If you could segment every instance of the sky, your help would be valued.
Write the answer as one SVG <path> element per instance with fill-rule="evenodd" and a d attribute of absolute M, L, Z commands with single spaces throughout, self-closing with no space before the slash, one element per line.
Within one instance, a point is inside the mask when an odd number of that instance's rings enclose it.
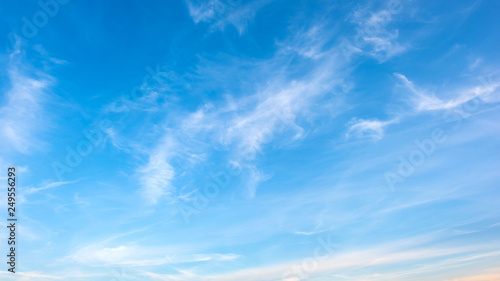
<path fill-rule="evenodd" d="M 0 262 L 0 280 L 84 280 L 103 281 L 154 280 L 259 281 L 424 280 L 473 281 L 500 280 L 500 68 L 500 3 L 496 1 L 379 1 L 231 0 L 113 1 L 44 0 L 38 1 L 3 1 L 0 5 L 0 153 L 1 179 L 7 187 L 7 167 L 17 167 L 17 262 L 15 275 L 7 271 L 7 190 L 0 191 Z"/>

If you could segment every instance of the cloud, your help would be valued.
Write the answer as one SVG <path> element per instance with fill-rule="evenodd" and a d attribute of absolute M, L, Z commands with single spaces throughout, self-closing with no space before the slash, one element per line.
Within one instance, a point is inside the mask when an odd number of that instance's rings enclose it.
<path fill-rule="evenodd" d="M 27 281 L 38 280 L 42 281 L 49 280 L 96 280 L 96 278 L 109 277 L 109 274 L 99 273 L 82 273 L 75 269 L 70 270 L 60 270 L 56 273 L 45 273 L 37 271 L 18 271 L 14 274 L 7 271 L 0 272 L 0 277 L 4 280 L 8 281 L 12 280 L 21 281 Z"/>
<path fill-rule="evenodd" d="M 190 15 L 195 23 L 205 22 L 211 24 L 211 31 L 216 29 L 223 30 L 228 25 L 234 26 L 238 31 L 240 35 L 243 34 L 249 23 L 254 17 L 257 11 L 271 1 L 267 0 L 263 0 L 248 2 L 244 2 L 240 0 L 186 0 Z"/>
<path fill-rule="evenodd" d="M 71 255 L 64 258 L 64 261 L 70 261 L 87 265 L 103 267 L 144 267 L 153 266 L 174 265 L 199 262 L 222 262 L 235 260 L 241 257 L 235 254 L 219 254 L 221 253 L 206 254 L 192 253 L 190 249 L 175 247 L 165 247 L 167 246 L 155 247 L 131 244 L 125 245 L 121 245 L 114 247 L 106 247 L 104 243 L 97 243 L 77 250 Z"/>
<path fill-rule="evenodd" d="M 210 21 L 215 17 L 216 13 L 215 8 L 214 9 L 215 4 L 220 3 L 220 5 L 223 5 L 223 3 L 217 0 L 211 0 L 209 1 L 204 1 L 200 3 L 195 3 L 195 1 L 186 1 L 188 6 L 189 12 L 192 18 L 195 23 L 198 23 L 202 21 Z"/>
<path fill-rule="evenodd" d="M 498 251 L 487 251 L 490 247 L 486 246 L 478 247 L 445 248 L 441 247 L 421 247 L 413 244 L 410 239 L 389 244 L 358 250 L 353 250 L 346 252 L 330 252 L 326 249 L 312 253 L 308 259 L 299 260 L 281 264 L 250 268 L 216 275 L 202 275 L 207 280 L 228 281 L 232 280 L 253 281 L 282 280 L 301 280 L 298 276 L 307 276 L 308 280 L 319 280 L 332 274 L 346 276 L 355 280 L 404 280 L 412 276 L 431 273 L 427 278 L 445 267 L 457 268 L 474 260 L 500 255 Z M 385 273 L 364 275 L 365 269 L 381 270 L 387 266 L 396 268 L 409 262 L 418 262 L 419 266 L 402 270 Z M 191 272 L 187 274 L 168 275 L 173 279 L 186 281 L 199 280 L 200 276 Z M 424 262 L 432 260 L 432 264 L 441 263 L 441 267 L 430 267 Z M 310 265 L 311 270 L 306 270 L 304 264 Z M 166 276 L 156 275 L 159 281 Z M 476 251 L 481 251 L 485 254 L 475 255 Z M 478 280 L 476 279 L 463 279 L 467 280 Z"/>
<path fill-rule="evenodd" d="M 394 75 L 402 82 L 402 86 L 410 91 L 411 95 L 407 98 L 415 111 L 431 111 L 455 109 L 475 99 L 478 99 L 485 103 L 493 103 L 499 101 L 498 90 L 500 86 L 500 82 L 493 81 L 484 79 L 480 79 L 482 85 L 478 85 L 459 90 L 455 93 L 451 94 L 452 98 L 445 100 L 436 96 L 435 94 L 426 90 L 418 89 L 404 74 L 395 73 Z"/>
<path fill-rule="evenodd" d="M 140 181 L 142 185 L 142 193 L 149 202 L 156 204 L 161 198 L 170 194 L 173 188 L 171 182 L 175 174 L 173 167 L 170 165 L 169 161 L 175 153 L 176 145 L 176 141 L 167 134 L 163 138 L 159 143 L 156 148 L 150 151 L 148 156 L 149 158 L 148 163 L 137 171 L 140 173 Z"/>
<path fill-rule="evenodd" d="M 319 23 L 297 33 L 293 40 L 286 40 L 282 42 L 277 42 L 278 46 L 282 49 L 280 51 L 287 55 L 291 55 L 298 54 L 306 58 L 314 59 L 314 60 L 322 58 L 328 54 L 328 48 L 324 48 L 330 39 L 334 37 L 331 30 Z"/>
<path fill-rule="evenodd" d="M 249 175 L 246 179 L 246 183 L 248 192 L 248 197 L 250 198 L 254 198 L 258 187 L 260 183 L 266 181 L 271 178 L 271 176 L 263 173 L 264 172 L 260 171 L 255 167 L 251 167 L 249 171 Z"/>
<path fill-rule="evenodd" d="M 25 154 L 31 153 L 32 149 L 41 147 L 43 143 L 37 136 L 43 129 L 47 125 L 48 119 L 46 112 L 45 106 L 50 100 L 48 93 L 49 88 L 54 82 L 53 78 L 45 74 L 35 70 L 29 66 L 22 63 L 22 54 L 21 50 L 17 49 L 10 56 L 10 60 L 7 69 L 10 85 L 10 87 L 5 94 L 3 103 L 0 109 L 0 128 L 3 136 L 0 141 L 0 145 L 7 147 L 11 147 L 16 151 Z"/>
<path fill-rule="evenodd" d="M 141 176 L 142 190 L 151 203 L 158 203 L 160 198 L 171 195 L 175 190 L 172 183 L 175 179 L 175 167 L 171 161 L 188 160 L 195 164 L 204 161 L 213 147 L 221 147 L 226 153 L 228 162 L 236 163 L 245 171 L 247 194 L 250 198 L 254 197 L 260 183 L 270 178 L 266 172 L 261 170 L 253 163 L 266 147 L 282 148 L 301 141 L 307 134 L 306 130 L 299 122 L 312 119 L 319 114 L 328 114 L 338 108 L 342 99 L 340 95 L 331 95 L 343 82 L 346 72 L 341 68 L 345 65 L 340 58 L 340 48 L 334 47 L 323 51 L 324 40 L 309 40 L 307 44 L 295 44 L 293 49 L 281 44 L 274 57 L 267 60 L 246 63 L 252 66 L 251 71 L 254 75 L 247 78 L 256 81 L 253 88 L 240 90 L 226 99 L 206 102 L 193 112 L 181 111 L 164 118 L 163 122 L 153 128 L 161 128 L 152 134 L 157 141 L 155 145 L 144 145 L 142 150 L 132 149 L 141 154 L 146 153 L 149 159 L 146 165 L 137 169 Z M 199 67 L 197 75 L 204 78 L 198 86 L 206 88 L 205 81 L 218 81 L 219 72 L 213 70 L 222 69 L 224 83 L 228 83 L 227 74 L 235 71 L 225 70 L 226 64 L 221 65 L 212 61 L 206 61 L 207 67 Z M 302 60 L 308 61 L 321 54 L 323 58 L 312 68 L 301 71 L 302 75 L 292 78 L 288 78 L 289 58 L 291 52 L 302 57 Z M 293 36 L 288 42 L 293 42 L 295 37 L 301 43 L 306 38 L 323 34 L 319 25 Z M 312 49 L 316 51 L 314 57 L 302 55 Z M 168 110 L 165 106 L 165 110 L 158 110 L 157 114 Z M 275 73 L 270 76 L 264 73 Z M 161 109 L 163 105 L 155 105 Z M 190 167 L 182 167 L 184 171 Z M 246 76 L 245 72 L 238 74 Z"/>
<path fill-rule="evenodd" d="M 346 134 L 346 138 L 356 137 L 357 138 L 366 138 L 374 140 L 379 140 L 384 137 L 384 133 L 385 127 L 398 121 L 397 119 L 394 119 L 386 121 L 382 121 L 375 119 L 369 120 L 353 118 L 349 123 L 349 128 Z"/>
<path fill-rule="evenodd" d="M 299 140 L 303 135 L 304 129 L 297 125 L 296 120 L 299 114 L 304 113 L 312 105 L 314 98 L 326 92 L 327 82 L 319 80 L 322 78 L 303 81 L 292 81 L 288 84 L 282 85 L 273 85 L 252 97 L 258 101 L 248 110 L 241 110 L 246 102 L 245 100 L 241 100 L 238 104 L 239 112 L 237 110 L 234 117 L 222 132 L 222 142 L 226 144 L 234 143 L 238 146 L 238 150 L 244 153 L 248 153 L 248 157 L 253 158 L 255 154 L 261 151 L 263 144 L 271 142 L 276 136 L 276 134 L 291 130 L 293 131 L 292 140 Z"/>
<path fill-rule="evenodd" d="M 54 182 L 47 184 L 41 187 L 36 188 L 34 187 L 27 188 L 23 193 L 26 194 L 33 194 L 41 191 L 55 188 L 61 186 L 78 182 L 80 179 L 78 180 L 68 181 Z"/>
<path fill-rule="evenodd" d="M 355 42 L 359 44 L 358 48 L 382 62 L 387 60 L 406 51 L 408 48 L 402 45 L 398 42 L 399 31 L 396 29 L 391 29 L 389 24 L 394 20 L 395 14 L 400 12 L 390 8 L 371 12 L 370 9 L 365 8 L 363 9 L 359 9 L 352 14 L 351 21 L 356 24 L 358 29 Z"/>
<path fill-rule="evenodd" d="M 497 269 L 493 269 L 487 270 L 491 272 L 479 273 L 480 274 L 459 278 L 455 278 L 449 281 L 487 281 L 500 280 L 500 268 L 495 268 Z"/>

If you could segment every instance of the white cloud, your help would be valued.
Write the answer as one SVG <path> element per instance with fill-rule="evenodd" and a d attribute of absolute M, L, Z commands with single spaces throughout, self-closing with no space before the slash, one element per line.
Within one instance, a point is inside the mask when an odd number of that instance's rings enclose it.
<path fill-rule="evenodd" d="M 189 9 L 190 14 L 192 18 L 195 23 L 199 23 L 201 21 L 211 21 L 215 15 L 215 13 L 214 5 L 216 3 L 220 1 L 216 0 L 211 0 L 203 2 L 199 3 L 195 3 L 194 1 L 186 1 Z"/>
<path fill-rule="evenodd" d="M 47 93 L 49 86 L 53 83 L 53 79 L 49 76 L 32 69 L 22 64 L 20 56 L 23 54 L 20 50 L 16 50 L 11 56 L 7 71 L 9 76 L 10 88 L 5 94 L 3 104 L 0 109 L 0 128 L 3 136 L 0 141 L 0 145 L 4 147 L 9 147 L 16 151 L 27 154 L 34 148 L 40 147 L 43 143 L 37 136 L 44 128 L 48 119 L 43 105 L 49 101 L 49 97 Z"/>
<path fill-rule="evenodd" d="M 172 247 L 160 246 L 162 247 L 137 245 L 133 244 L 116 246 L 117 247 L 106 247 L 104 243 L 98 243 L 86 247 L 80 248 L 71 255 L 64 258 L 64 261 L 70 261 L 93 266 L 108 267 L 115 267 L 120 266 L 135 267 L 156 266 L 167 265 L 172 266 L 180 264 L 198 262 L 217 262 L 232 261 L 241 257 L 235 254 L 219 254 L 221 253 L 206 254 L 192 253 L 190 249 L 177 247 Z"/>
<path fill-rule="evenodd" d="M 175 153 L 176 141 L 167 134 L 163 138 L 156 147 L 150 151 L 148 156 L 149 158 L 147 165 L 138 170 L 141 175 L 140 181 L 143 188 L 142 193 L 151 203 L 155 204 L 163 197 L 170 194 L 172 187 L 171 181 L 174 177 L 174 170 L 169 161 Z"/>
<path fill-rule="evenodd" d="M 425 111 L 444 110 L 457 108 L 470 101 L 476 98 L 480 99 L 483 103 L 491 103 L 499 101 L 499 95 L 500 82 L 487 81 L 486 79 L 481 79 L 481 85 L 469 87 L 459 91 L 451 95 L 452 97 L 445 100 L 438 97 L 433 93 L 425 90 L 419 89 L 405 76 L 398 73 L 393 74 L 402 82 L 402 86 L 409 90 L 412 95 L 408 99 L 416 111 Z"/>
<path fill-rule="evenodd" d="M 269 2 L 269 0 L 262 0 L 250 2 L 244 2 L 240 0 L 197 0 L 199 1 L 191 0 L 186 0 L 191 17 L 195 23 L 206 22 L 211 25 L 212 30 L 216 29 L 223 30 L 228 25 L 232 25 L 237 29 L 240 34 L 243 34 L 249 23 L 254 17 L 257 11 L 258 10 Z"/>
<path fill-rule="evenodd" d="M 298 54 L 304 57 L 312 59 L 318 59 L 323 57 L 329 53 L 323 49 L 325 49 L 325 44 L 333 37 L 331 33 L 332 31 L 320 25 L 317 25 L 305 30 L 301 32 L 297 32 L 296 37 L 291 40 L 286 40 L 283 42 L 276 43 L 281 47 L 281 51 L 289 55 Z"/>
<path fill-rule="evenodd" d="M 253 162 L 264 150 L 265 146 L 284 147 L 299 141 L 305 137 L 307 131 L 299 124 L 299 120 L 309 120 L 320 114 L 328 114 L 338 108 L 339 96 L 330 95 L 343 81 L 345 74 L 341 69 L 344 63 L 340 58 L 340 49 L 335 47 L 321 52 L 322 60 L 318 61 L 315 67 L 302 72 L 303 76 L 292 79 L 286 78 L 290 50 L 302 56 L 306 61 L 312 57 L 302 55 L 312 50 L 323 50 L 324 40 L 309 40 L 307 44 L 297 44 L 291 49 L 282 45 L 275 57 L 265 61 L 254 62 L 252 70 L 256 77 L 251 77 L 259 84 L 254 89 L 244 90 L 239 94 L 222 101 L 205 104 L 192 113 L 177 113 L 175 118 L 169 117 L 165 122 L 166 129 L 157 135 L 158 142 L 153 149 L 147 148 L 140 152 L 148 151 L 149 163 L 139 169 L 145 193 L 152 203 L 157 203 L 158 199 L 171 193 L 175 167 L 171 164 L 173 160 L 190 158 L 195 162 L 204 161 L 207 149 L 216 146 L 221 147 L 229 153 L 227 161 L 238 163 L 246 172 L 247 195 L 251 198 L 255 196 L 259 184 L 271 177 L 265 172 L 259 170 Z M 218 67 L 213 61 L 205 74 L 205 68 L 200 68 L 199 76 L 211 81 L 217 81 L 218 77 L 212 78 L 219 73 L 212 70 Z M 322 34 L 319 27 L 315 26 L 308 30 L 294 36 L 298 40 Z M 274 72 L 276 76 L 262 76 L 262 73 Z M 315 57 L 319 55 L 319 51 L 314 51 Z M 330 103 L 331 107 L 321 113 Z M 226 69 L 223 73 L 231 72 Z"/>
<path fill-rule="evenodd" d="M 5 270 L 0 272 L 0 276 L 2 280 L 8 281 L 12 280 L 19 281 L 27 281 L 38 280 L 42 281 L 51 280 L 73 280 L 77 281 L 82 280 L 95 280 L 98 278 L 109 277 L 109 273 L 97 273 L 93 272 L 91 273 L 85 272 L 87 273 L 80 272 L 77 270 L 74 269 L 70 270 L 60 270 L 56 273 L 45 273 L 37 271 L 17 271 L 13 274 Z"/>
<path fill-rule="evenodd" d="M 250 268 L 218 275 L 202 275 L 207 280 L 228 281 L 232 280 L 253 281 L 282 280 L 300 280 L 298 273 L 307 276 L 308 280 L 322 280 L 326 276 L 333 274 L 337 276 L 348 276 L 355 280 L 404 280 L 411 276 L 416 276 L 423 273 L 432 273 L 427 278 L 444 267 L 456 268 L 475 260 L 487 257 L 499 256 L 500 252 L 487 250 L 491 248 L 485 245 L 477 247 L 446 248 L 440 247 L 421 247 L 412 240 L 408 240 L 398 241 L 392 244 L 381 245 L 361 250 L 353 250 L 346 252 L 332 252 L 328 255 L 324 248 L 318 252 L 317 258 L 314 258 L 316 252 L 312 251 L 308 260 L 304 259 L 281 264 Z M 364 275 L 363 269 L 368 268 L 375 270 L 389 266 L 395 268 L 407 262 L 418 262 L 420 266 L 399 272 L 395 270 L 387 273 Z M 175 280 L 199 280 L 200 276 L 190 272 L 186 274 L 168 275 Z M 434 265 L 439 258 L 440 267 L 429 266 L 425 261 L 431 260 Z M 159 280 L 172 280 L 170 279 L 160 279 L 167 275 L 154 275 Z M 308 265 L 315 270 L 305 270 L 304 264 Z M 480 251 L 483 253 L 478 255 L 476 251 Z M 468 280 L 478 280 L 476 279 L 464 279 Z"/>
<path fill-rule="evenodd" d="M 351 20 L 358 26 L 358 30 L 356 44 L 359 44 L 358 48 L 382 62 L 385 61 L 394 56 L 404 52 L 408 48 L 398 43 L 399 31 L 396 29 L 391 29 L 390 25 L 395 15 L 391 9 L 380 10 L 376 12 L 371 12 L 367 9 L 361 9 L 354 12 Z"/>
<path fill-rule="evenodd" d="M 500 280 L 500 268 L 495 268 L 497 269 L 492 269 L 488 270 L 489 272 L 478 273 L 475 275 L 473 275 L 465 277 L 451 279 L 450 281 L 475 281 Z"/>
<path fill-rule="evenodd" d="M 386 121 L 381 121 L 376 119 L 368 120 L 362 119 L 358 119 L 354 118 L 349 124 L 350 126 L 346 135 L 347 138 L 353 137 L 362 138 L 367 138 L 375 140 L 381 140 L 384 136 L 384 131 L 387 126 L 396 122 L 397 122 L 397 119 L 394 119 Z"/>
<path fill-rule="evenodd" d="M 74 183 L 79 181 L 80 180 L 76 180 L 72 181 L 66 181 L 56 182 L 52 182 L 41 187 L 30 187 L 26 189 L 23 193 L 24 194 L 33 194 L 41 191 L 55 188 L 61 186 Z"/>
<path fill-rule="evenodd" d="M 264 172 L 260 171 L 255 167 L 251 167 L 249 171 L 249 174 L 247 179 L 246 177 L 246 182 L 248 193 L 248 197 L 253 198 L 254 198 L 258 187 L 260 183 L 266 181 L 271 178 L 271 176 L 263 173 Z"/>

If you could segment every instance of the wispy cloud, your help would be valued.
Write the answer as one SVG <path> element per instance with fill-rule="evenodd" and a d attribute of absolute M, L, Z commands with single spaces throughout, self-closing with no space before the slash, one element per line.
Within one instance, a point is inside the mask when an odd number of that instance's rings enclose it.
<path fill-rule="evenodd" d="M 404 88 L 408 89 L 412 95 L 408 97 L 410 103 L 416 111 L 430 111 L 454 109 L 476 98 L 477 98 L 486 103 L 494 102 L 498 102 L 498 90 L 500 86 L 500 82 L 487 82 L 483 79 L 485 83 L 481 83 L 481 85 L 473 86 L 460 90 L 456 93 L 451 94 L 447 93 L 451 97 L 446 100 L 436 96 L 436 94 L 428 90 L 420 89 L 414 85 L 415 84 L 403 74 L 395 73 L 394 75 L 398 78 Z"/>
<path fill-rule="evenodd" d="M 427 273 L 439 273 L 440 268 L 426 268 L 408 269 L 397 274 L 393 272 L 367 276 L 363 274 L 365 268 L 383 268 L 387 266 L 400 266 L 405 263 L 414 262 L 424 263 L 431 260 L 441 260 L 448 267 L 455 267 L 466 264 L 475 259 L 479 259 L 490 256 L 499 256 L 500 252 L 487 252 L 488 246 L 478 247 L 445 248 L 441 247 L 422 247 L 412 248 L 407 242 L 399 241 L 403 243 L 390 244 L 361 250 L 355 250 L 347 252 L 334 253 L 330 255 L 322 253 L 322 257 L 316 259 L 315 265 L 311 264 L 311 270 L 305 272 L 299 265 L 304 261 L 301 260 L 284 264 L 256 267 L 228 273 L 215 275 L 204 275 L 205 280 L 234 280 L 255 281 L 278 280 L 300 280 L 301 276 L 306 276 L 310 280 L 323 280 L 324 276 L 328 276 L 332 274 L 341 275 L 357 280 L 401 280 L 409 277 Z M 179 280 L 195 280 L 200 277 L 182 274 L 170 276 Z M 475 255 L 480 250 L 486 255 Z M 358 274 L 351 272 L 355 268 Z M 454 258 L 458 256 L 462 258 Z"/>
<path fill-rule="evenodd" d="M 240 35 L 244 33 L 248 25 L 255 15 L 257 11 L 271 1 L 269 0 L 261 0 L 248 2 L 240 0 L 203 0 L 199 1 L 195 0 L 186 0 L 191 17 L 195 23 L 206 22 L 210 24 L 212 30 L 218 29 L 223 31 L 226 26 L 231 25 L 237 29 Z"/>
<path fill-rule="evenodd" d="M 241 257 L 235 254 L 219 254 L 221 253 L 206 254 L 192 253 L 193 249 L 161 246 L 162 247 L 154 247 L 142 246 L 133 244 L 129 245 L 122 245 L 114 247 L 108 247 L 100 242 L 77 250 L 71 255 L 63 259 L 63 261 L 69 261 L 88 265 L 104 267 L 116 267 L 120 266 L 135 267 L 157 266 L 166 265 L 176 265 L 188 263 L 203 262 L 217 262 L 232 261 Z"/>
<path fill-rule="evenodd" d="M 149 162 L 139 169 L 145 193 L 152 203 L 157 203 L 161 197 L 168 195 L 174 190 L 172 183 L 175 179 L 175 167 L 170 163 L 175 159 L 184 158 L 199 159 L 203 162 L 203 157 L 196 157 L 205 154 L 206 150 L 214 146 L 222 146 L 228 153 L 227 160 L 236 163 L 246 171 L 247 196 L 254 198 L 259 184 L 271 176 L 258 168 L 253 162 L 264 151 L 264 147 L 272 144 L 278 147 L 283 147 L 300 141 L 305 137 L 306 131 L 298 122 L 311 119 L 320 114 L 326 114 L 339 107 L 339 102 L 342 98 L 338 95 L 330 95 L 342 84 L 345 75 L 339 49 L 335 47 L 323 50 L 324 40 L 313 40 L 306 44 L 293 45 L 294 49 L 282 44 L 274 57 L 266 61 L 254 62 L 254 71 L 259 77 L 251 77 L 259 84 L 253 89 L 245 90 L 222 101 L 204 104 L 194 112 L 180 112 L 175 120 L 167 119 L 157 135 L 158 142 L 154 148 L 144 148 L 140 153 L 147 151 Z M 304 60 L 314 59 L 321 54 L 324 58 L 318 65 L 295 79 L 288 79 L 289 56 L 309 53 L 314 48 L 314 56 L 303 56 Z M 295 35 L 288 42 L 293 42 L 294 37 L 301 42 L 304 37 L 318 36 L 322 33 L 317 25 L 310 29 Z M 276 77 L 260 77 L 263 72 L 274 72 Z M 213 72 L 203 74 L 206 80 L 212 80 Z M 322 108 L 329 104 L 333 107 L 322 112 L 317 109 Z M 210 68 L 224 67 L 213 62 L 209 62 L 216 65 Z"/>
<path fill-rule="evenodd" d="M 358 27 L 357 36 L 358 40 L 355 40 L 361 45 L 357 46 L 366 53 L 383 62 L 406 51 L 409 48 L 398 42 L 399 30 L 391 25 L 395 17 L 399 10 L 387 9 L 383 9 L 373 12 L 369 9 L 365 7 L 354 12 L 351 19 Z M 393 4 L 396 3 L 402 4 L 398 1 L 392 1 Z"/>
<path fill-rule="evenodd" d="M 346 134 L 346 138 L 356 137 L 361 139 L 366 138 L 374 140 L 381 140 L 384 136 L 384 132 L 385 128 L 389 125 L 397 122 L 398 120 L 397 118 L 390 120 L 386 121 L 382 121 L 375 119 L 369 120 L 353 118 L 349 123 L 349 128 Z"/>
<path fill-rule="evenodd" d="M 44 143 L 38 136 L 48 124 L 49 119 L 44 108 L 50 100 L 48 92 L 50 87 L 54 82 L 53 78 L 46 74 L 36 70 L 30 66 L 22 62 L 23 58 L 23 53 L 20 49 L 16 49 L 10 56 L 10 60 L 6 70 L 9 78 L 9 88 L 5 93 L 0 111 L 0 125 L 3 136 L 0 141 L 1 145 L 12 148 L 17 151 L 25 154 L 29 153 L 35 148 L 40 148 Z"/>
<path fill-rule="evenodd" d="M 108 276 L 108 274 L 96 273 L 83 273 L 75 271 L 71 272 L 67 272 L 54 274 L 49 274 L 41 272 L 35 271 L 24 271 L 15 273 L 16 277 L 14 278 L 12 273 L 3 270 L 0 274 L 4 280 L 18 280 L 22 281 L 39 280 L 86 280 Z"/>
<path fill-rule="evenodd" d="M 175 155 L 176 141 L 166 134 L 156 147 L 149 152 L 149 159 L 147 165 L 139 169 L 140 177 L 143 188 L 143 193 L 147 200 L 154 204 L 155 204 L 163 197 L 169 195 L 173 187 L 171 181 L 175 175 L 173 167 L 169 164 L 169 160 Z"/>
<path fill-rule="evenodd" d="M 495 268 L 497 269 L 491 269 L 484 273 L 480 273 L 476 275 L 466 276 L 468 277 L 457 278 L 451 279 L 454 281 L 485 281 L 489 280 L 493 281 L 496 280 L 500 280 L 500 268 Z"/>
<path fill-rule="evenodd" d="M 468 281 L 499 279 L 500 250 L 498 197 L 499 167 L 499 82 L 478 79 L 485 73 L 498 73 L 497 37 L 498 26 L 491 25 L 495 5 L 477 0 L 472 12 L 456 13 L 471 4 L 455 2 L 367 1 L 184 0 L 180 2 L 97 1 L 90 7 L 75 2 L 62 11 L 62 5 L 29 10 L 27 5 L 9 4 L 22 19 L 5 21 L 24 33 L 38 34 L 23 44 L 32 44 L 0 57 L 4 63 L 0 107 L 1 165 L 17 165 L 19 216 L 19 264 L 25 269 L 15 275 L 0 272 L 0 280 L 118 280 L 235 281 L 361 280 L 380 281 L 461 279 Z M 51 159 L 64 162 L 75 178 L 51 182 Z M 390 192 L 385 181 L 389 172 L 402 178 L 397 192 Z M 39 25 L 59 9 L 62 15 L 42 31 Z M 7 209 L 6 192 L 0 192 L 0 208 Z M 73 104 L 62 109 L 62 98 Z M 478 110 L 466 110 L 479 101 Z M 6 182 L 5 168 L 0 179 Z"/>
<path fill-rule="evenodd" d="M 36 193 L 41 191 L 55 188 L 66 185 L 78 182 L 79 180 L 74 180 L 72 181 L 53 182 L 52 182 L 41 187 L 31 187 L 25 190 L 23 193 L 28 195 Z"/>

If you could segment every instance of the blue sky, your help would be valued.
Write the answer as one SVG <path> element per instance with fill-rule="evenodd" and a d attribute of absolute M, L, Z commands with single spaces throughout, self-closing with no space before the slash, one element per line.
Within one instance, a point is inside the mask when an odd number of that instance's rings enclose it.
<path fill-rule="evenodd" d="M 500 73 L 499 68 L 500 4 L 495 1 L 316 1 L 228 0 L 110 1 L 44 0 L 38 1 L 7 1 L 1 4 L 0 103 L 0 163 L 4 171 L 13 164 L 18 169 L 18 274 L 9 274 L 4 263 L 0 272 L 1 280 L 215 280 L 282 281 L 379 280 L 500 280 L 500 170 Z M 6 192 L 0 193 L 0 208 L 7 208 Z M 0 242 L 7 239 L 6 231 L 0 231 Z M 2 242 L 1 254 L 8 249 Z"/>

